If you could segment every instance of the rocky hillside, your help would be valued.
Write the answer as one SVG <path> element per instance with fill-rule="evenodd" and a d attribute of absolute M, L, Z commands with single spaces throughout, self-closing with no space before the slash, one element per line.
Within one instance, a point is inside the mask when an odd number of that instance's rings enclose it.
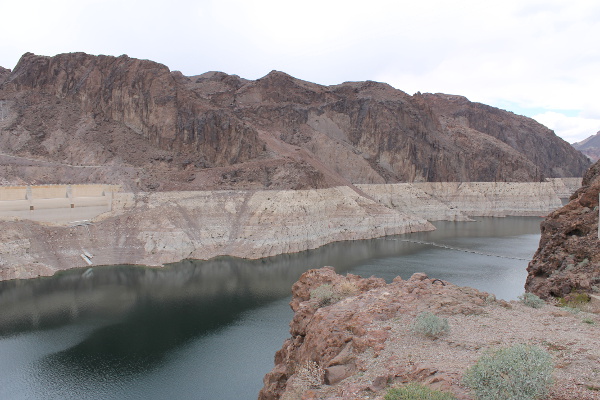
<path fill-rule="evenodd" d="M 542 347 L 551 354 L 556 368 L 553 373 L 554 383 L 546 400 L 600 400 L 600 373 L 596 367 L 600 352 L 597 342 L 599 331 L 597 314 L 583 312 L 577 315 L 550 305 L 535 309 L 514 301 L 507 302 L 471 288 L 461 287 L 418 273 L 406 281 L 398 277 L 388 284 L 380 278 L 364 279 L 356 275 L 338 276 L 331 267 L 305 272 L 293 286 L 293 297 L 290 304 L 295 313 L 290 326 L 290 336 L 275 356 L 275 367 L 264 377 L 264 386 L 259 395 L 259 400 L 292 399 L 383 399 L 388 388 L 409 382 L 420 382 L 433 388 L 451 393 L 458 399 L 466 400 L 475 398 L 461 382 L 464 372 L 489 350 L 516 344 L 529 344 Z M 415 317 L 425 310 L 448 320 L 449 332 L 434 338 L 424 336 L 410 330 Z"/>
<path fill-rule="evenodd" d="M 0 100 L 8 114 L 0 123 L 0 167 L 3 183 L 84 183 L 89 181 L 124 184 L 126 189 L 145 190 L 190 190 L 223 188 L 318 188 L 354 184 L 430 181 L 539 181 L 549 177 L 581 176 L 588 164 L 588 160 L 547 129 L 533 120 L 469 101 L 462 97 L 433 94 L 411 96 L 384 83 L 370 82 L 348 82 L 333 86 L 323 86 L 299 80 L 276 70 L 255 82 L 218 72 L 188 77 L 152 61 L 77 53 L 47 57 L 26 53 L 12 71 L 0 69 Z"/>
<path fill-rule="evenodd" d="M 584 140 L 580 142 L 574 143 L 572 145 L 573 147 L 581 152 L 588 157 L 594 162 L 600 160 L 600 131 L 596 134 L 591 136 Z"/>
<path fill-rule="evenodd" d="M 528 275 L 526 283 L 526 289 L 544 298 L 552 296 L 562 297 L 572 292 L 582 291 L 587 293 L 600 294 L 600 243 L 598 233 L 598 229 L 600 181 L 600 162 L 596 162 L 585 174 L 582 183 L 582 187 L 572 195 L 568 204 L 550 214 L 541 225 L 541 234 L 540 245 L 528 267 Z"/>

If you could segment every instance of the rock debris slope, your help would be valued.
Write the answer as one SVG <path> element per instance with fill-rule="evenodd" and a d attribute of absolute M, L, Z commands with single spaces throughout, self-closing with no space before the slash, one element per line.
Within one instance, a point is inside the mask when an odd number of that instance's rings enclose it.
<path fill-rule="evenodd" d="M 438 94 L 409 95 L 386 84 L 374 82 L 348 82 L 333 86 L 323 86 L 303 81 L 276 70 L 254 82 L 216 71 L 188 78 L 155 62 L 127 57 L 95 56 L 82 53 L 73 53 L 47 57 L 26 53 L 12 71 L 0 70 L 0 97 L 9 113 L 0 124 L 0 163 L 6 183 L 118 183 L 131 190 L 257 189 L 264 188 L 292 189 L 329 187 L 352 184 L 411 182 L 416 181 L 540 181 L 545 178 L 581 176 L 589 161 L 549 130 L 533 120 L 467 100 L 463 97 Z M 62 174 L 50 173 L 58 167 Z"/>

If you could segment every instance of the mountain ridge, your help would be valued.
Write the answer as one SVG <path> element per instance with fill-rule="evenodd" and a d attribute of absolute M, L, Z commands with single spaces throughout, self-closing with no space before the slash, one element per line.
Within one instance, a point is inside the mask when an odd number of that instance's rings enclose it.
<path fill-rule="evenodd" d="M 277 70 L 253 81 L 215 71 L 189 77 L 156 62 L 121 56 L 95 56 L 82 53 L 68 53 L 50 57 L 25 53 L 13 70 L 0 70 L 0 97 L 8 106 L 8 116 L 0 125 L 0 152 L 21 157 L 31 157 L 64 165 L 111 164 L 112 172 L 98 171 L 85 175 L 66 172 L 57 178 L 41 169 L 22 167 L 4 160 L 5 183 L 84 183 L 92 181 L 123 184 L 133 190 L 184 190 L 289 188 L 298 189 L 332 187 L 344 182 L 355 184 L 439 181 L 539 181 L 551 177 L 581 176 L 590 163 L 550 130 L 530 119 L 451 95 L 417 93 L 411 96 L 384 83 L 370 81 L 324 86 L 298 79 Z"/>

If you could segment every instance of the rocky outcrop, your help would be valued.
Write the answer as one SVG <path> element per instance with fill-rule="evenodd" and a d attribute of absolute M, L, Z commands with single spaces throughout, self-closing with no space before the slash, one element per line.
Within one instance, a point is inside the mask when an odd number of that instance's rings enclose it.
<path fill-rule="evenodd" d="M 580 142 L 574 143 L 572 145 L 573 147 L 581 152 L 589 158 L 593 162 L 597 162 L 600 158 L 600 132 L 593 135 Z"/>
<path fill-rule="evenodd" d="M 290 305 L 295 314 L 290 324 L 290 336 L 275 356 L 275 367 L 264 378 L 264 385 L 259 395 L 259 400 L 292 399 L 383 399 L 387 387 L 416 381 L 453 394 L 459 399 L 474 398 L 461 383 L 463 372 L 488 350 L 519 343 L 535 344 L 551 351 L 557 367 L 554 373 L 555 383 L 547 399 L 552 400 L 598 399 L 597 393 L 592 389 L 600 379 L 600 374 L 593 367 L 600 352 L 597 346 L 597 329 L 581 329 L 582 323 L 577 316 L 548 305 L 536 310 L 517 302 L 498 301 L 487 293 L 430 278 L 421 273 L 414 274 L 408 281 L 398 277 L 388 284 L 380 278 L 364 279 L 356 275 L 338 276 L 331 267 L 305 272 L 292 287 L 293 298 Z M 448 320 L 450 331 L 434 339 L 422 336 L 412 331 L 411 326 L 416 316 L 425 310 Z"/>
<path fill-rule="evenodd" d="M 0 98 L 6 105 L 9 114 L 0 124 L 0 165 L 5 180 L 12 184 L 101 182 L 121 185 L 132 191 L 243 189 L 300 189 L 333 187 L 343 185 L 433 181 L 539 181 L 551 177 L 581 176 L 589 161 L 550 131 L 532 120 L 453 96 L 439 95 L 409 95 L 386 84 L 373 82 L 350 82 L 328 87 L 302 81 L 277 70 L 254 82 L 216 71 L 189 78 L 160 64 L 146 60 L 75 53 L 47 57 L 26 53 L 0 86 Z M 60 170 L 60 174 L 49 173 L 53 168 Z"/>
<path fill-rule="evenodd" d="M 598 233 L 598 210 L 600 186 L 600 163 L 596 162 L 586 173 L 582 182 L 582 187 L 572 195 L 568 204 L 550 214 L 541 225 L 541 237 L 539 247 L 528 267 L 528 275 L 526 283 L 526 290 L 545 298 L 553 296 L 562 297 L 572 292 L 582 291 L 589 293 L 600 293 L 600 244 Z"/>

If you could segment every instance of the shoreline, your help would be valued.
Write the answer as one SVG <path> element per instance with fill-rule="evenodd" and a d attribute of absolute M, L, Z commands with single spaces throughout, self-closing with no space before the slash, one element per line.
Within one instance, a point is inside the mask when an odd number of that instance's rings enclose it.
<path fill-rule="evenodd" d="M 220 256 L 254 259 L 312 249 L 337 241 L 366 239 L 436 229 L 428 221 L 444 220 L 453 221 L 469 220 L 469 216 L 541 216 L 561 206 L 558 192 L 567 186 L 561 181 L 548 182 L 512 183 L 485 182 L 405 183 L 381 185 L 357 185 L 368 197 L 363 196 L 348 186 L 308 190 L 204 191 L 193 192 L 111 193 L 111 211 L 103 213 L 90 220 L 89 224 L 77 225 L 39 223 L 25 220 L 1 221 L 0 280 L 32 278 L 52 275 L 57 271 L 79 267 L 121 264 L 159 266 L 187 259 L 205 260 Z M 81 254 L 91 254 L 89 266 Z"/>

